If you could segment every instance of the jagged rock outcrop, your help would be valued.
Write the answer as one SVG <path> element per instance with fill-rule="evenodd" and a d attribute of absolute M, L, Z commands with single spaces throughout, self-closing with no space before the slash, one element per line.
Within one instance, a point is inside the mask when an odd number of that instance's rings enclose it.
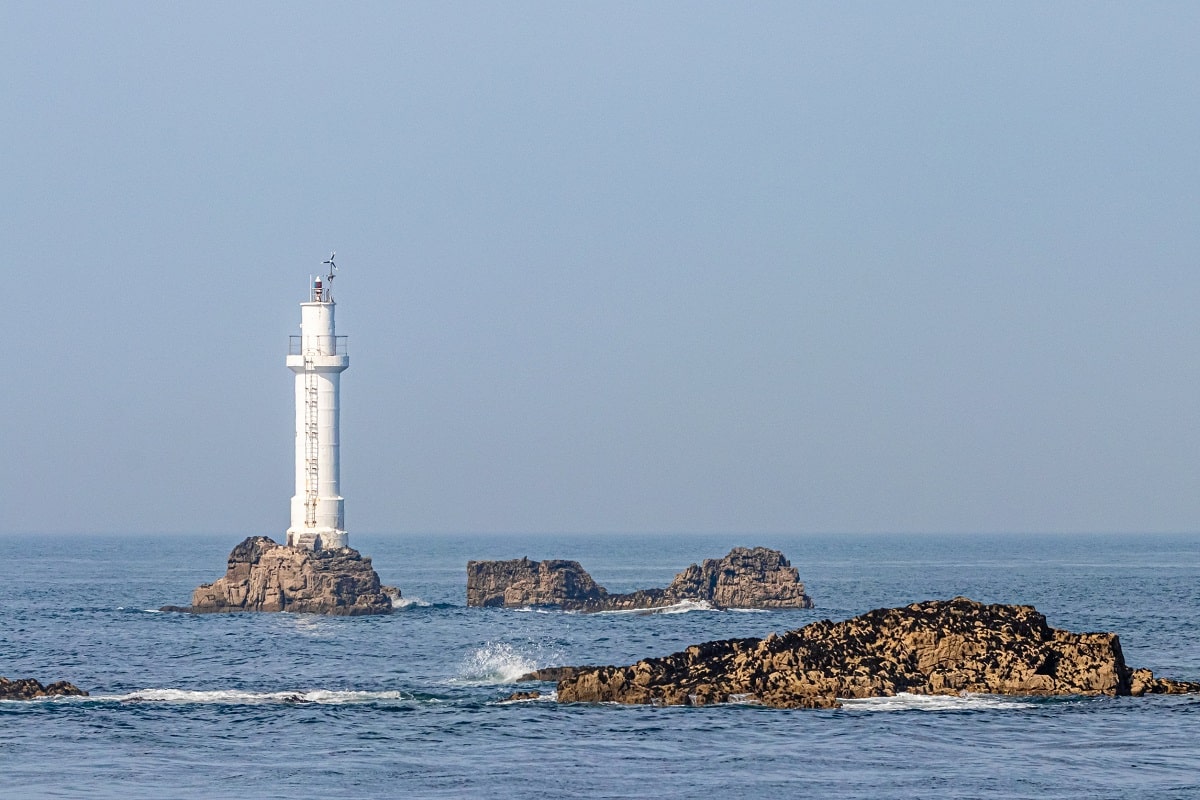
<path fill-rule="evenodd" d="M 0 700 L 25 700 L 53 696 L 88 696 L 87 692 L 66 681 L 60 681 L 45 685 L 32 678 L 28 678 L 11 680 L 0 676 Z"/>
<path fill-rule="evenodd" d="M 469 561 L 467 567 L 467 605 L 516 607 L 535 606 L 558 606 L 565 610 L 594 611 L 651 609 L 674 605 L 683 601 L 705 602 L 719 608 L 812 608 L 812 600 L 806 593 L 797 571 L 779 551 L 760 547 L 751 549 L 738 547 L 721 559 L 707 559 L 700 565 L 691 565 L 677 575 L 669 587 L 638 590 L 628 594 L 609 594 L 605 588 L 597 584 L 578 562 L 561 560 L 532 561 L 527 558 L 504 561 Z"/>
<path fill-rule="evenodd" d="M 215 582 L 198 587 L 193 594 L 192 605 L 188 608 L 166 607 L 162 610 L 180 610 L 201 613 L 244 611 L 289 612 L 352 616 L 391 613 L 394 600 L 400 596 L 398 588 L 382 586 L 370 560 L 351 548 L 324 550 L 301 549 L 278 544 L 268 537 L 248 537 L 236 546 L 229 556 L 226 574 Z"/>
<path fill-rule="evenodd" d="M 1151 670 L 1143 668 L 1130 670 L 1129 687 L 1131 696 L 1139 697 L 1148 694 L 1184 694 L 1200 692 L 1200 682 L 1179 681 L 1165 678 L 1155 678 Z"/>
<path fill-rule="evenodd" d="M 738 547 L 721 559 L 706 559 L 702 565 L 691 565 L 676 576 L 666 591 L 668 598 L 687 599 L 702 599 L 720 608 L 812 608 L 812 600 L 805 593 L 804 584 L 799 581 L 798 572 L 779 551 L 761 547 L 751 549 Z"/>
<path fill-rule="evenodd" d="M 532 673 L 529 679 L 558 679 L 557 697 L 560 702 L 613 702 L 637 704 L 696 705 L 746 700 L 780 708 L 830 708 L 840 706 L 838 698 L 888 697 L 901 692 L 917 694 L 1106 695 L 1200 692 L 1200 684 L 1157 679 L 1149 671 L 1127 668 L 1116 633 L 1073 633 L 1051 628 L 1032 606 L 984 605 L 962 597 L 947 601 L 929 601 L 900 608 L 876 610 L 843 622 L 821 621 L 782 635 L 708 642 L 662 658 L 647 659 L 627 667 L 582 667 Z"/>
<path fill-rule="evenodd" d="M 483 607 L 516 607 L 550 605 L 560 605 L 566 602 L 584 601 L 601 597 L 607 594 L 576 561 L 560 560 L 531 561 L 527 558 L 502 561 L 469 561 L 467 567 L 467 605 Z"/>

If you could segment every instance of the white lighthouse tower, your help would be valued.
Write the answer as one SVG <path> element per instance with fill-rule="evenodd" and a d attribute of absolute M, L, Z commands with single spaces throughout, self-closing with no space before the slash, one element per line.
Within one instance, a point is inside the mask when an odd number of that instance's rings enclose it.
<path fill-rule="evenodd" d="M 316 550 L 348 547 L 348 537 L 344 523 L 344 500 L 340 493 L 339 410 L 340 375 L 349 365 L 346 337 L 335 334 L 335 306 L 332 290 L 336 267 L 331 253 L 328 275 L 311 280 L 309 301 L 301 303 L 301 331 L 299 336 L 291 336 L 287 365 L 295 374 L 295 493 L 291 501 L 291 524 L 287 532 L 287 542 L 290 546 Z"/>

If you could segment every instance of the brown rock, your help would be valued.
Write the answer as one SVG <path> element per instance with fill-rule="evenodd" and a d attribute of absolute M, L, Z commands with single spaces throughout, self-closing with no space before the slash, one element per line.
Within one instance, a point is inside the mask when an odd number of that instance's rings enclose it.
<path fill-rule="evenodd" d="M 677 575 L 665 592 L 669 597 L 679 599 L 703 599 L 720 608 L 811 608 L 813 604 L 798 576 L 798 572 L 779 551 L 758 547 L 752 549 L 737 547 L 722 559 L 706 559 L 701 566 L 692 565 Z"/>
<path fill-rule="evenodd" d="M 194 591 L 190 611 L 194 613 L 253 611 L 312 613 L 353 616 L 390 613 L 393 609 L 392 599 L 401 596 L 398 588 L 382 586 L 369 558 L 364 558 L 354 549 L 312 550 L 279 545 L 269 537 L 249 537 L 235 547 L 229 557 L 226 575 L 211 584 L 202 585 Z"/>
<path fill-rule="evenodd" d="M 26 700 L 43 697 L 54 696 L 88 696 L 88 693 L 65 681 L 60 681 L 45 685 L 32 678 L 28 678 L 11 680 L 0 676 L 0 700 Z"/>
<path fill-rule="evenodd" d="M 1032 606 L 985 605 L 963 598 L 946 601 L 930 601 L 894 609 L 880 609 L 840 623 L 821 621 L 782 635 L 771 634 L 764 639 L 734 639 L 695 645 L 675 655 L 641 661 L 628 667 L 581 668 L 564 673 L 558 684 L 559 702 L 609 702 L 673 705 L 698 705 L 744 699 L 779 708 L 832 708 L 840 705 L 839 698 L 890 696 L 902 691 L 915 694 L 1106 695 L 1200 691 L 1200 685 L 1156 679 L 1146 670 L 1132 670 L 1125 665 L 1117 635 L 1109 633 L 1076 634 L 1051 628 Z"/>
<path fill-rule="evenodd" d="M 575 667 L 564 666 L 543 668 L 525 674 L 519 677 L 516 682 L 528 682 L 532 681 L 555 682 L 570 678 L 581 671 L 596 669 L 596 667 L 586 666 Z"/>
<path fill-rule="evenodd" d="M 506 698 L 505 702 L 511 702 L 537 699 L 541 697 L 541 692 L 534 690 L 536 691 L 522 691 L 514 692 Z"/>
<path fill-rule="evenodd" d="M 1130 679 L 1130 695 L 1138 697 L 1148 694 L 1175 694 L 1200 693 L 1200 682 L 1191 682 L 1179 681 L 1163 678 L 1155 678 L 1150 670 L 1142 668 L 1133 670 Z"/>
<path fill-rule="evenodd" d="M 467 567 L 467 606 L 492 607 L 496 606 L 513 607 L 559 605 L 566 601 L 581 602 L 606 595 L 605 590 L 597 585 L 577 561 L 561 560 L 531 561 L 527 558 L 504 561 L 469 561 Z"/>
<path fill-rule="evenodd" d="M 532 561 L 527 558 L 505 561 L 470 561 L 467 566 L 467 605 L 516 607 L 533 606 L 552 606 L 587 612 L 662 608 L 686 601 L 705 602 L 719 608 L 812 608 L 812 600 L 805 592 L 797 571 L 779 551 L 761 548 L 734 548 L 724 559 L 706 559 L 702 565 L 691 565 L 678 575 L 667 589 L 645 589 L 626 594 L 609 594 L 605 588 L 597 584 L 578 562 L 561 560 Z"/>

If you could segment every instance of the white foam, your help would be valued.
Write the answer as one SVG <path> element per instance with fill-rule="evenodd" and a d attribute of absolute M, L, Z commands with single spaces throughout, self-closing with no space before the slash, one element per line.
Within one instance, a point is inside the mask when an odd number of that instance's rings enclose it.
<path fill-rule="evenodd" d="M 728 704 L 747 705 L 757 705 L 760 703 L 752 693 L 733 693 L 728 696 Z"/>
<path fill-rule="evenodd" d="M 143 613 L 149 613 L 156 614 L 161 613 L 163 612 L 159 609 L 143 609 Z"/>
<path fill-rule="evenodd" d="M 740 613 L 769 613 L 768 609 L 754 608 L 729 608 L 728 611 Z"/>
<path fill-rule="evenodd" d="M 903 693 L 890 697 L 884 697 L 853 699 L 841 699 L 844 708 L 848 710 L 885 712 L 898 711 L 964 711 L 988 709 L 1017 709 L 1034 707 L 1033 703 L 1027 700 L 995 695 L 966 693 L 959 695 L 919 695 Z"/>
<path fill-rule="evenodd" d="M 515 683 L 518 678 L 536 669 L 536 661 L 520 653 L 509 643 L 488 642 L 482 647 L 474 651 L 465 659 L 455 682 L 484 685 Z"/>
<path fill-rule="evenodd" d="M 687 613 L 695 611 L 718 611 L 708 601 L 696 601 L 684 600 L 674 605 L 665 607 L 657 610 L 657 613 L 666 614 L 676 614 Z"/>
<path fill-rule="evenodd" d="M 406 609 L 412 607 L 418 607 L 420 608 L 429 607 L 433 604 L 413 595 L 412 597 L 405 597 L 393 598 L 392 603 L 393 608 L 398 609 Z"/>
<path fill-rule="evenodd" d="M 549 691 L 551 692 L 541 694 L 540 696 L 532 698 L 510 699 L 499 701 L 496 705 L 508 705 L 522 703 L 544 703 L 557 701 L 557 691 Z"/>
<path fill-rule="evenodd" d="M 597 613 L 603 615 L 636 615 L 659 614 L 679 614 L 697 611 L 705 611 L 714 612 L 719 610 L 706 601 L 684 600 L 671 605 L 653 608 L 623 609 L 602 611 Z"/>
<path fill-rule="evenodd" d="M 148 688 L 122 695 L 94 695 L 77 699 L 85 701 L 140 702 L 188 704 L 237 705 L 258 705 L 288 703 L 311 703 L 325 705 L 336 705 L 375 702 L 389 700 L 414 700 L 411 694 L 395 691 L 347 691 L 319 690 L 268 692 L 253 692 L 237 690 L 219 690 L 201 691 L 170 688 Z"/>

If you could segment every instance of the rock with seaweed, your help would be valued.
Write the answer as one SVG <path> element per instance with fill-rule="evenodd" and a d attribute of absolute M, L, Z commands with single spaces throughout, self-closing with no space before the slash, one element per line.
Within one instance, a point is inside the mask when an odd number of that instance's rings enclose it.
<path fill-rule="evenodd" d="M 1149 670 L 1128 668 L 1115 633 L 1074 633 L 1052 628 L 1031 605 L 986 605 L 961 597 L 876 610 L 842 622 L 820 621 L 781 635 L 716 641 L 692 646 L 674 655 L 643 660 L 629 666 L 553 668 L 524 676 L 532 680 L 557 680 L 558 702 L 610 702 L 635 704 L 698 705 L 742 701 L 780 708 L 836 708 L 843 699 L 891 696 L 901 692 L 926 695 L 990 694 L 1009 695 L 1077 695 L 1140 696 L 1145 694 L 1200 692 L 1200 683 L 1155 678 Z"/>
<path fill-rule="evenodd" d="M 44 685 L 34 678 L 9 679 L 5 677 L 0 677 L 0 700 L 28 700 L 45 697 L 68 696 L 88 696 L 87 692 L 66 681 L 59 681 Z"/>

